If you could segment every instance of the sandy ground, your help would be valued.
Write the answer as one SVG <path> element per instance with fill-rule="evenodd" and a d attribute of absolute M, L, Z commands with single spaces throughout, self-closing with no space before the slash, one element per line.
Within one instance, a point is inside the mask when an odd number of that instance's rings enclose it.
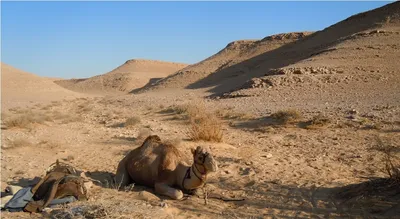
<path fill-rule="evenodd" d="M 173 114 L 166 114 L 162 111 L 175 104 L 196 103 L 203 100 L 201 93 L 172 91 L 161 94 L 153 93 L 134 96 L 127 95 L 109 98 L 84 98 L 67 101 L 54 101 L 47 105 L 40 104 L 30 108 L 35 115 L 43 114 L 52 117 L 41 124 L 32 124 L 22 127 L 2 129 L 2 190 L 8 184 L 25 184 L 42 175 L 45 168 L 58 159 L 65 160 L 78 168 L 92 173 L 92 177 L 104 182 L 103 188 L 95 189 L 90 204 L 106 206 L 111 217 L 139 215 L 150 218 L 158 214 L 173 218 L 202 217 L 206 218 L 295 217 L 337 217 L 341 216 L 362 217 L 366 215 L 376 215 L 364 209 L 366 203 L 358 204 L 351 208 L 343 200 L 332 198 L 336 191 L 348 185 L 361 183 L 376 178 L 387 177 L 384 171 L 383 154 L 373 149 L 376 144 L 375 136 L 379 136 L 383 139 L 389 139 L 392 145 L 399 145 L 399 113 L 400 106 L 398 102 L 386 102 L 385 107 L 378 108 L 373 104 L 361 105 L 355 104 L 351 105 L 358 113 L 361 123 L 349 118 L 348 108 L 343 106 L 342 110 L 326 108 L 324 104 L 317 101 L 309 107 L 297 108 L 303 115 L 305 121 L 315 115 L 315 111 L 325 112 L 332 120 L 327 126 L 314 129 L 305 129 L 296 125 L 276 126 L 269 122 L 267 114 L 261 115 L 255 110 L 250 112 L 246 110 L 246 117 L 237 107 L 252 103 L 252 99 L 243 100 L 239 103 L 227 100 L 210 100 L 205 103 L 210 110 L 226 109 L 228 115 L 240 115 L 244 118 L 223 119 L 224 143 L 192 142 L 186 134 L 188 126 L 186 122 L 178 118 Z M 140 187 L 131 192 L 116 192 L 109 183 L 110 177 L 115 172 L 117 163 L 127 151 L 142 144 L 144 132 L 158 134 L 161 138 L 181 141 L 179 147 L 189 153 L 189 149 L 199 144 L 209 144 L 219 162 L 219 172 L 211 176 L 208 183 L 209 190 L 217 193 L 245 199 L 239 202 L 226 202 L 211 198 L 207 206 L 197 197 L 182 201 L 163 200 L 154 202 L 143 200 L 141 191 L 151 189 Z M 379 208 L 379 215 L 395 215 L 399 213 L 396 207 L 400 203 L 398 198 L 384 203 L 369 201 L 369 205 Z M 5 119 L 24 115 L 24 110 L 12 108 L 6 111 Z M 131 117 L 138 117 L 141 121 L 134 127 L 124 127 L 124 122 Z M 299 101 L 278 105 L 276 109 L 287 109 L 299 106 Z M 122 206 L 116 207 L 117 202 L 120 205 L 135 205 L 120 212 Z M 3 213 L 5 217 L 22 216 L 21 214 Z M 167 208 L 160 207 L 161 203 L 167 203 Z M 378 124 L 382 125 L 378 128 L 371 125 Z"/>
<path fill-rule="evenodd" d="M 30 185 L 35 183 L 49 165 L 59 159 L 87 172 L 89 177 L 99 181 L 90 191 L 90 201 L 76 202 L 64 208 L 41 214 L 10 213 L 2 212 L 3 218 L 59 218 L 78 217 L 78 210 L 87 218 L 396 218 L 400 213 L 400 187 L 392 181 L 385 170 L 385 156 L 380 147 L 390 148 L 394 151 L 392 161 L 400 165 L 399 153 L 400 149 L 400 63 L 400 27 L 398 22 L 399 2 L 389 7 L 359 15 L 316 33 L 297 33 L 277 35 L 257 41 L 239 41 L 228 45 L 226 49 L 204 61 L 185 68 L 159 82 L 133 93 L 129 90 L 119 94 L 99 93 L 95 96 L 70 91 L 49 80 L 8 67 L 9 72 L 20 72 L 6 76 L 2 67 L 1 190 L 8 185 Z M 203 197 L 191 196 L 178 202 L 154 195 L 152 189 L 136 185 L 130 191 L 117 191 L 111 180 L 118 163 L 128 151 L 139 146 L 148 134 L 158 134 L 162 139 L 174 141 L 180 150 L 190 153 L 190 149 L 201 144 L 209 145 L 219 163 L 219 171 L 208 178 L 207 189 L 211 197 L 219 196 L 240 199 L 232 202 L 212 198 L 205 205 Z M 207 111 L 216 113 L 223 130 L 223 141 L 218 143 L 194 141 L 187 135 L 190 125 L 184 116 L 171 109 L 177 106 L 187 105 L 199 108 L 203 103 Z M 281 123 L 273 114 L 279 111 L 294 112 L 298 117 L 291 122 Z M 124 123 L 131 117 L 137 123 L 129 127 Z M 31 78 L 31 84 L 23 84 L 25 78 Z"/>

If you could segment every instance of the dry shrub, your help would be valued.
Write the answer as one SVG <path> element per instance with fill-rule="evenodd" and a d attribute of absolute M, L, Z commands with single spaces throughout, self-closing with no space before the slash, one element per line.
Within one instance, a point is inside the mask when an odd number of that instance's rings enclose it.
<path fill-rule="evenodd" d="M 161 112 L 164 113 L 175 114 L 180 115 L 185 114 L 187 113 L 189 109 L 188 110 L 189 105 L 185 104 L 181 105 L 174 105 L 170 106 L 167 108 L 162 110 Z"/>
<path fill-rule="evenodd" d="M 12 107 L 14 108 L 10 108 L 9 111 L 15 113 L 16 113 L 21 110 L 21 107 Z"/>
<path fill-rule="evenodd" d="M 310 129 L 321 127 L 325 126 L 331 122 L 330 118 L 322 114 L 319 114 L 315 116 L 310 120 L 306 122 L 305 128 Z"/>
<path fill-rule="evenodd" d="M 219 109 L 215 111 L 216 116 L 223 119 L 228 119 L 247 120 L 254 118 L 251 114 L 235 112 L 232 108 L 226 108 L 224 109 Z"/>
<path fill-rule="evenodd" d="M 17 175 L 21 175 L 25 174 L 25 171 L 21 170 L 19 170 L 14 173 Z"/>
<path fill-rule="evenodd" d="M 131 117 L 127 119 L 126 120 L 125 124 L 123 125 L 126 127 L 132 127 L 140 123 L 141 122 L 140 118 L 135 116 L 136 117 Z"/>
<path fill-rule="evenodd" d="M 77 106 L 76 112 L 79 113 L 86 113 L 92 111 L 93 106 L 90 105 L 90 104 L 84 103 L 86 104 L 81 104 Z"/>
<path fill-rule="evenodd" d="M 299 121 L 302 117 L 301 113 L 293 109 L 288 109 L 290 110 L 281 110 L 277 112 L 272 114 L 271 117 L 281 124 L 286 124 L 295 122 Z"/>
<path fill-rule="evenodd" d="M 50 116 L 40 112 L 35 112 L 30 110 L 24 114 L 12 117 L 4 121 L 4 125 L 8 128 L 16 127 L 21 128 L 27 128 L 29 125 L 34 124 L 42 124 L 47 121 L 51 121 L 52 119 Z"/>
<path fill-rule="evenodd" d="M 45 110 L 46 111 L 51 109 L 52 107 L 52 105 L 47 105 L 43 107 L 42 106 L 41 110 Z"/>
<path fill-rule="evenodd" d="M 54 106 L 60 106 L 61 104 L 61 102 L 57 101 L 51 101 L 51 105 Z"/>
<path fill-rule="evenodd" d="M 49 149 L 59 148 L 61 146 L 57 143 L 52 141 L 45 140 L 41 140 L 37 145 L 39 146 L 43 146 Z"/>
<path fill-rule="evenodd" d="M 78 122 L 82 121 L 82 117 L 81 117 L 78 115 L 72 115 L 68 116 L 62 119 L 61 123 L 64 124 L 72 123 L 74 122 Z"/>
<path fill-rule="evenodd" d="M 16 138 L 18 139 L 10 140 L 9 140 L 7 145 L 6 147 L 3 143 L 2 148 L 5 149 L 9 149 L 14 148 L 25 147 L 32 146 L 32 143 L 25 139 L 21 138 Z"/>
<path fill-rule="evenodd" d="M 376 136 L 377 146 L 376 144 L 377 149 L 383 153 L 384 157 L 382 159 L 383 164 L 384 162 L 385 171 L 389 176 L 389 177 L 395 181 L 400 184 L 400 158 L 397 154 L 396 156 L 396 151 L 398 152 L 400 148 L 394 146 L 389 143 L 391 142 L 384 142 L 381 138 L 377 137 Z"/>
<path fill-rule="evenodd" d="M 71 114 L 71 112 L 67 113 L 62 113 L 59 111 L 53 111 L 51 117 L 55 120 L 61 120 L 61 124 L 65 124 L 69 123 L 82 121 L 82 117 L 78 115 L 74 114 Z"/>
<path fill-rule="evenodd" d="M 189 136 L 192 140 L 197 141 L 201 140 L 215 142 L 222 142 L 223 134 L 222 128 L 222 124 L 218 117 L 215 114 L 207 112 L 205 109 L 205 107 L 192 105 L 189 109 L 192 109 L 188 112 L 190 127 L 188 133 Z"/>

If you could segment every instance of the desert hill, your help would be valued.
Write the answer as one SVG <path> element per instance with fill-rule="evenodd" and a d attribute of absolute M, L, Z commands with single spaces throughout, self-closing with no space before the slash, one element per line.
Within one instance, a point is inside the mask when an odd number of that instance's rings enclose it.
<path fill-rule="evenodd" d="M 390 60 L 395 60 L 399 57 L 398 43 L 400 39 L 399 33 L 400 29 L 400 2 L 394 2 L 380 8 L 357 14 L 315 33 L 308 32 L 304 33 L 289 33 L 270 36 L 258 41 L 238 41 L 231 43 L 221 51 L 205 60 L 185 68 L 175 74 L 157 82 L 153 85 L 140 90 L 141 91 L 173 87 L 194 89 L 201 88 L 210 88 L 211 93 L 223 93 L 248 87 L 252 79 L 268 75 L 285 75 L 281 81 L 294 79 L 285 77 L 293 72 L 296 64 L 315 68 L 316 76 L 322 71 L 333 73 L 335 68 L 341 68 L 337 71 L 352 74 L 354 69 L 367 69 L 369 64 L 374 63 L 375 68 L 387 68 L 385 71 L 391 72 L 399 69 L 396 64 L 388 69 L 385 65 Z M 264 84 L 273 83 L 260 79 Z M 329 66 L 323 64 L 329 60 Z M 279 68 L 292 67 L 288 70 Z M 378 52 L 382 54 L 372 54 Z M 364 59 L 362 63 L 358 61 Z M 309 80 L 319 80 L 313 78 Z M 359 80 L 363 79 L 355 77 Z"/>
<path fill-rule="evenodd" d="M 153 60 L 133 59 L 127 61 L 123 64 L 115 69 L 105 74 L 83 79 L 75 79 L 54 81 L 59 85 L 71 90 L 80 92 L 97 93 L 102 93 L 127 92 L 153 82 L 179 70 L 187 66 L 187 64 L 160 61 Z"/>
<path fill-rule="evenodd" d="M 2 105 L 7 105 L 7 102 L 30 101 L 36 100 L 39 101 L 43 101 L 62 100 L 63 98 L 76 97 L 81 97 L 84 95 L 63 88 L 56 84 L 50 79 L 46 78 L 30 73 L 20 70 L 4 63 L 1 63 L 1 79 Z"/>
<path fill-rule="evenodd" d="M 252 58 L 266 52 L 274 50 L 288 43 L 290 43 L 302 38 L 312 33 L 313 32 L 292 32 L 294 33 L 275 34 L 277 35 L 270 36 L 260 40 L 240 40 L 229 43 L 227 46 L 214 55 L 198 63 L 189 66 L 157 82 L 153 87 L 149 86 L 141 90 L 165 87 L 170 88 L 182 88 L 203 78 L 204 78 L 211 73 L 220 71 Z"/>

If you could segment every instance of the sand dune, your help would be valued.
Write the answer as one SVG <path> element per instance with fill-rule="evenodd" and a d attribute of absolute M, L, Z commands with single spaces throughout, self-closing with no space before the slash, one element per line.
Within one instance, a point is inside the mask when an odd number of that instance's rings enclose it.
<path fill-rule="evenodd" d="M 6 64 L 1 63 L 1 76 L 2 106 L 9 106 L 8 103 L 12 103 L 15 104 L 19 102 L 22 103 L 28 101 L 44 101 L 61 100 L 64 98 L 70 98 L 81 97 L 84 95 L 63 88 L 56 84 L 50 79 L 38 76 L 34 74 L 23 71 Z"/>
<path fill-rule="evenodd" d="M 196 64 L 188 66 L 175 74 L 157 82 L 155 85 L 147 87 L 138 91 L 139 92 L 150 90 L 166 88 L 188 88 L 192 89 L 203 88 L 212 88 L 210 91 L 214 93 L 226 92 L 240 88 L 243 84 L 252 78 L 263 76 L 269 73 L 272 69 L 286 67 L 301 62 L 307 62 L 307 65 L 321 65 L 323 60 L 316 61 L 318 57 L 322 57 L 326 55 L 328 50 L 332 53 L 339 52 L 342 60 L 336 63 L 344 68 L 349 67 L 354 67 L 357 60 L 351 54 L 350 50 L 357 49 L 347 47 L 345 43 L 354 44 L 360 44 L 358 47 L 362 48 L 370 46 L 378 46 L 382 44 L 382 40 L 393 44 L 398 40 L 400 5 L 399 1 L 380 8 L 355 15 L 322 30 L 314 33 L 309 32 L 301 33 L 291 33 L 274 35 L 258 41 L 236 41 L 231 43 L 225 48 L 216 54 Z M 397 55 L 397 49 L 392 47 L 396 51 L 392 52 L 388 52 L 383 55 L 388 59 L 394 59 Z M 370 51 L 363 49 L 355 52 L 362 56 L 369 56 Z M 364 62 L 365 64 L 377 62 L 383 58 L 376 56 L 370 58 L 370 62 Z M 334 47 L 341 44 L 341 50 L 339 51 Z M 366 37 L 373 38 L 373 41 L 366 39 Z M 380 28 L 380 33 L 374 34 Z"/>
<path fill-rule="evenodd" d="M 127 92 L 158 80 L 174 72 L 187 66 L 187 64 L 150 60 L 135 59 L 127 61 L 123 64 L 115 69 L 105 74 L 95 76 L 90 78 L 80 79 L 62 80 L 56 81 L 57 84 L 71 90 L 80 92 L 91 93 L 122 93 Z"/>

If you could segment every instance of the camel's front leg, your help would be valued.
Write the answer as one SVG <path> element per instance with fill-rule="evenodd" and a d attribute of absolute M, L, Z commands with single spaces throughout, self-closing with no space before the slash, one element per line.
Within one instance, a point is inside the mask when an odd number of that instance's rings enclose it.
<path fill-rule="evenodd" d="M 128 172 L 126 162 L 127 162 L 127 158 L 126 156 L 123 160 L 122 159 L 118 165 L 116 173 L 114 180 L 114 182 L 118 189 L 120 189 L 126 186 L 128 186 L 131 181 L 131 179 Z"/>
<path fill-rule="evenodd" d="M 181 190 L 173 188 L 168 185 L 164 183 L 156 183 L 155 185 L 155 189 L 156 193 L 167 196 L 173 199 L 178 200 L 183 198 L 183 193 Z"/>

